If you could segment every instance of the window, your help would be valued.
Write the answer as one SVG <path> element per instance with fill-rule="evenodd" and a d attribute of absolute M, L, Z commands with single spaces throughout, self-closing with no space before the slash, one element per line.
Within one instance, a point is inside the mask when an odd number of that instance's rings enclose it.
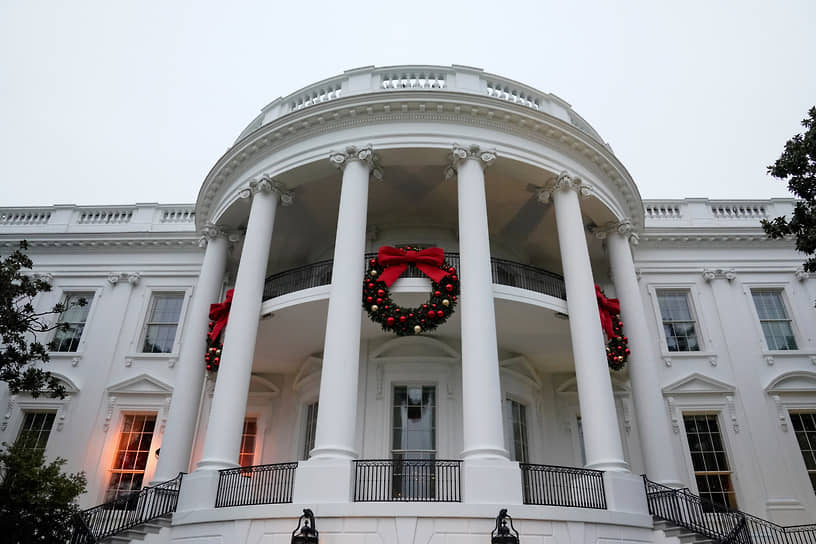
<path fill-rule="evenodd" d="M 392 497 L 396 499 L 434 499 L 436 491 L 436 474 L 434 463 L 436 455 L 435 400 L 435 386 L 394 386 L 392 445 L 392 458 L 394 462 L 392 478 Z"/>
<path fill-rule="evenodd" d="M 507 406 L 508 424 L 509 429 L 508 436 L 512 442 L 512 446 L 510 449 L 511 460 L 526 464 L 528 461 L 528 433 L 526 417 L 526 406 L 512 399 L 506 399 Z"/>
<path fill-rule="evenodd" d="M 696 330 L 696 323 L 691 311 L 688 291 L 659 291 L 657 295 L 668 351 L 674 352 L 700 351 Z"/>
<path fill-rule="evenodd" d="M 254 461 L 256 448 L 257 434 L 257 418 L 246 418 L 243 427 L 239 457 L 239 465 L 242 467 L 249 467 L 254 465 Z"/>
<path fill-rule="evenodd" d="M 302 454 L 302 459 L 309 459 L 311 450 L 314 449 L 316 426 L 318 410 L 318 404 L 316 401 L 315 403 L 309 404 L 306 409 L 306 420 L 304 446 Z"/>
<path fill-rule="evenodd" d="M 798 442 L 813 489 L 816 493 L 816 412 L 806 412 L 804 413 L 790 413 L 791 422 Z"/>
<path fill-rule="evenodd" d="M 179 293 L 169 293 L 165 294 L 153 294 L 146 324 L 142 351 L 146 353 L 172 353 L 174 344 L 184 295 Z"/>
<path fill-rule="evenodd" d="M 23 423 L 18 436 L 17 440 L 28 449 L 41 452 L 45 450 L 55 418 L 56 412 L 25 412 Z"/>
<path fill-rule="evenodd" d="M 125 415 L 111 471 L 111 475 L 106 496 L 106 502 L 141 489 L 149 455 L 156 421 L 156 415 Z"/>
<path fill-rule="evenodd" d="M 710 510 L 717 506 L 733 508 L 737 508 L 735 492 L 731 480 L 731 472 L 719 429 L 717 414 L 690 415 L 684 414 L 683 418 L 697 486 L 701 498 L 715 506 L 708 506 Z"/>
<path fill-rule="evenodd" d="M 76 352 L 84 329 L 93 296 L 93 293 L 71 293 L 66 295 L 63 303 L 66 309 L 60 316 L 58 320 L 59 327 L 56 331 L 50 346 L 51 350 L 57 352 Z M 79 305 L 81 298 L 87 302 L 83 307 Z"/>
<path fill-rule="evenodd" d="M 785 309 L 780 290 L 752 290 L 752 295 L 763 332 L 769 350 L 798 350 L 790 320 Z"/>

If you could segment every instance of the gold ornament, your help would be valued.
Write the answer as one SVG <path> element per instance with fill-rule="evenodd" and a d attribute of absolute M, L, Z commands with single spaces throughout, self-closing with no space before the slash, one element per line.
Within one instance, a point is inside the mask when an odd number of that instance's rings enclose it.
<path fill-rule="evenodd" d="M 370 273 L 371 276 L 373 277 L 377 275 L 377 270 L 371 270 Z"/>
<path fill-rule="evenodd" d="M 419 334 L 422 330 L 422 328 L 418 325 L 417 324 L 414 328 L 414 332 L 417 334 Z"/>
<path fill-rule="evenodd" d="M 371 307 L 371 311 L 374 312 L 378 311 L 379 307 L 376 305 L 372 305 Z"/>
<path fill-rule="evenodd" d="M 442 304 L 447 307 L 448 306 L 450 305 L 450 301 L 448 299 L 444 299 L 443 301 L 442 299 Z"/>

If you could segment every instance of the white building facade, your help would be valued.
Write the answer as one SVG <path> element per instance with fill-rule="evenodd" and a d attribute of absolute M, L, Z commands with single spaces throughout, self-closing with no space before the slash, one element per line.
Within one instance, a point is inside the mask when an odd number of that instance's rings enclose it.
<path fill-rule="evenodd" d="M 791 212 L 794 200 L 716 201 L 704 199 L 642 200 L 634 182 L 608 145 L 563 99 L 470 67 L 415 66 L 351 70 L 271 102 L 218 161 L 202 184 L 195 205 L 69 206 L 0 209 L 0 246 L 5 255 L 27 239 L 36 270 L 54 286 L 36 300 L 39 309 L 83 297 L 90 303 L 60 316 L 70 329 L 58 334 L 48 367 L 69 391 L 64 400 L 1 392 L 0 441 L 35 435 L 49 457 L 66 457 L 66 469 L 88 474 L 87 508 L 184 473 L 170 526 L 147 537 L 149 542 L 288 542 L 304 507 L 314 511 L 321 542 L 443 543 L 488 541 L 499 509 L 507 507 L 524 542 L 658 542 L 669 534 L 653 528 L 656 496 L 683 488 L 714 505 L 743 511 L 783 526 L 813 523 L 816 510 L 816 284 L 790 241 L 768 241 L 758 221 Z M 368 317 L 378 301 L 366 301 L 362 290 L 377 280 L 367 270 L 383 246 L 443 249 L 461 291 L 439 328 L 399 337 Z M 622 371 L 609 370 L 594 285 L 619 301 L 630 353 Z M 210 305 L 220 302 L 234 289 L 217 372 L 205 368 Z M 434 288 L 428 278 L 411 267 L 389 290 L 400 306 L 421 308 Z M 652 482 L 648 502 L 642 473 Z"/>

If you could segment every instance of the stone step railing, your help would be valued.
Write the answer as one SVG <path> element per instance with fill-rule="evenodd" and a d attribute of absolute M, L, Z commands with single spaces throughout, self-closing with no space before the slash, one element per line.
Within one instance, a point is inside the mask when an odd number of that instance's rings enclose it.
<path fill-rule="evenodd" d="M 342 74 L 305 87 L 285 97 L 278 98 L 265 107 L 262 112 L 240 135 L 239 139 L 253 131 L 285 115 L 316 105 L 347 97 L 369 93 L 405 91 L 452 92 L 485 96 L 543 112 L 558 118 L 576 127 L 602 143 L 601 136 L 562 99 L 550 93 L 546 93 L 518 82 L 471 67 L 456 65 L 449 66 L 418 66 L 365 67 L 346 71 Z"/>
<path fill-rule="evenodd" d="M 36 208 L 0 208 L 0 234 L 111 232 L 150 232 L 195 231 L 195 209 L 193 205 L 136 204 L 123 206 L 90 206 L 60 205 Z"/>

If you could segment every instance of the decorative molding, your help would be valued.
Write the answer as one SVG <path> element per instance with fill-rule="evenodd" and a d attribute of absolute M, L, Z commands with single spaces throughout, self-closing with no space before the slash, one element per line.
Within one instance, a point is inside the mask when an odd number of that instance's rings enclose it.
<path fill-rule="evenodd" d="M 666 367 L 671 367 L 673 363 L 672 358 L 670 357 L 663 357 L 663 360 Z"/>
<path fill-rule="evenodd" d="M 174 368 L 177 362 L 177 359 L 175 358 L 169 358 L 167 362 L 170 369 Z"/>
<path fill-rule="evenodd" d="M 816 372 L 805 370 L 796 370 L 783 373 L 773 378 L 765 388 L 765 391 L 769 394 L 777 396 L 787 394 L 811 394 L 816 393 Z"/>
<path fill-rule="evenodd" d="M 672 397 L 667 397 L 666 399 L 668 414 L 670 418 L 673 432 L 677 435 L 680 431 L 680 426 L 679 419 L 677 415 L 677 411 L 675 409 L 675 399 Z"/>
<path fill-rule="evenodd" d="M 108 398 L 107 410 L 103 424 L 103 431 L 106 432 L 109 430 L 112 418 L 117 401 L 117 397 L 114 395 L 110 395 Z"/>
<path fill-rule="evenodd" d="M 716 355 L 713 355 L 707 358 L 709 363 L 712 367 L 716 367 L 718 364 L 718 359 Z"/>
<path fill-rule="evenodd" d="M 167 420 L 169 416 L 169 412 L 172 398 L 168 396 L 165 401 L 161 410 L 161 416 L 159 428 L 159 434 L 163 435 L 166 428 Z"/>
<path fill-rule="evenodd" d="M 66 412 L 69 405 L 72 399 L 71 395 L 66 394 L 61 405 L 59 407 L 55 416 L 56 426 L 56 431 L 62 431 L 66 420 Z"/>
<path fill-rule="evenodd" d="M 710 282 L 716 279 L 725 279 L 730 282 L 736 279 L 736 273 L 734 269 L 704 269 L 702 273 L 702 277 L 706 282 Z"/>
<path fill-rule="evenodd" d="M 773 395 L 771 397 L 775 404 L 777 413 L 777 417 L 781 428 L 784 432 L 788 432 L 787 416 L 786 411 L 782 402 L 780 395 Z"/>
<path fill-rule="evenodd" d="M 200 238 L 191 233 L 189 239 L 186 235 L 169 238 L 148 239 L 142 238 L 101 239 L 97 238 L 80 240 L 74 239 L 60 239 L 40 240 L 32 239 L 28 240 L 29 247 L 48 248 L 81 248 L 96 249 L 121 248 L 147 248 L 151 247 L 172 248 L 197 247 Z M 9 241 L 0 241 L 0 247 L 17 247 L 18 243 Z M 125 233 L 130 235 L 133 233 Z"/>
<path fill-rule="evenodd" d="M 137 272 L 130 272 L 127 276 L 128 283 L 133 286 L 136 286 L 140 282 L 142 275 L 141 273 Z"/>
<path fill-rule="evenodd" d="M 355 160 L 362 162 L 367 165 L 372 176 L 376 179 L 381 181 L 383 178 L 383 172 L 379 164 L 379 157 L 373 150 L 371 144 L 359 148 L 352 145 L 346 147 L 345 151 L 340 152 L 334 151 L 330 152 L 329 159 L 330 163 L 339 169 L 343 171 L 348 163 Z"/>
<path fill-rule="evenodd" d="M 17 402 L 17 395 L 10 395 L 7 405 L 7 411 L 0 425 L 0 431 L 5 432 L 8 426 L 8 424 L 11 418 Z"/>
<path fill-rule="evenodd" d="M 619 234 L 623 237 L 628 240 L 631 245 L 638 245 L 639 241 L 639 235 L 635 230 L 634 226 L 629 219 L 624 219 L 620 221 L 609 222 L 601 226 L 594 226 L 590 231 L 600 240 L 605 240 L 610 234 L 615 233 Z"/>
<path fill-rule="evenodd" d="M 663 394 L 672 396 L 690 394 L 715 394 L 720 395 L 733 394 L 737 388 L 732 385 L 714 378 L 695 372 L 662 388 Z"/>
<path fill-rule="evenodd" d="M 212 223 L 206 223 L 201 229 L 201 236 L 198 243 L 199 247 L 204 248 L 209 242 L 221 237 L 227 238 L 226 232 L 220 227 Z"/>
<path fill-rule="evenodd" d="M 81 359 L 82 358 L 78 356 L 71 358 L 71 366 L 73 367 L 77 367 Z"/>
<path fill-rule="evenodd" d="M 728 414 L 733 427 L 735 433 L 739 433 L 740 429 L 736 414 L 736 407 L 735 398 L 732 394 L 725 397 L 728 409 Z"/>
<path fill-rule="evenodd" d="M 562 171 L 556 178 L 550 181 L 543 187 L 538 190 L 537 195 L 538 201 L 543 204 L 548 203 L 551 199 L 554 192 L 559 191 L 573 190 L 582 198 L 586 198 L 591 195 L 592 191 L 590 186 L 585 183 L 580 177 L 570 175 L 567 171 Z"/>
<path fill-rule="evenodd" d="M 36 280 L 44 281 L 49 284 L 53 285 L 54 278 L 53 274 L 49 273 L 41 272 L 36 272 L 31 275 Z"/>
<path fill-rule="evenodd" d="M 497 154 L 495 150 L 482 150 L 480 146 L 473 144 L 466 148 L 460 144 L 454 143 L 451 152 L 448 157 L 448 164 L 444 171 L 444 176 L 446 180 L 453 178 L 457 173 L 460 166 L 465 160 L 470 159 L 476 160 L 483 170 L 495 162 L 497 158 Z"/>
<path fill-rule="evenodd" d="M 771 355 L 767 356 L 764 357 L 765 361 L 768 366 L 773 366 L 775 363 L 775 357 Z"/>
<path fill-rule="evenodd" d="M 125 367 L 132 367 L 134 360 L 133 358 L 125 358 Z"/>
<path fill-rule="evenodd" d="M 119 282 L 123 275 L 123 273 L 117 272 L 110 272 L 107 277 L 106 279 L 108 283 L 112 286 L 115 286 Z"/>
<path fill-rule="evenodd" d="M 794 276 L 798 281 L 803 282 L 815 276 L 803 269 L 805 268 L 801 267 L 794 271 Z"/>

